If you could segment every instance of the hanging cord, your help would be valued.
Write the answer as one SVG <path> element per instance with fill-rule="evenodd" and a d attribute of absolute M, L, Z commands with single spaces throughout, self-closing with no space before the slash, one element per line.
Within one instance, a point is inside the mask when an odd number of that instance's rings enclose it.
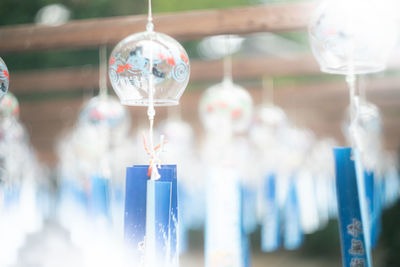
<path fill-rule="evenodd" d="M 223 79 L 222 83 L 223 87 L 228 88 L 229 88 L 233 87 L 232 68 L 232 56 L 231 39 L 231 35 L 225 35 L 224 38 L 224 42 L 226 53 L 224 57 L 223 58 Z M 230 118 L 222 128 L 224 128 L 223 134 L 219 136 L 221 137 L 226 135 L 227 136 L 221 139 L 225 141 L 223 142 L 229 143 L 231 140 L 233 136 L 232 125 L 233 125 L 232 118 Z"/>
<path fill-rule="evenodd" d="M 153 34 L 154 26 L 152 22 L 152 17 L 151 0 L 148 0 L 148 22 L 146 26 L 146 29 L 149 34 L 150 38 L 150 47 L 149 70 L 149 77 L 148 90 L 149 100 L 147 113 L 149 121 L 149 141 L 150 149 L 147 145 L 145 137 L 143 139 L 146 152 L 150 156 L 149 169 L 148 174 L 152 180 L 156 180 L 160 178 L 158 170 L 161 164 L 159 157 L 160 152 L 164 143 L 164 138 L 165 137 L 161 136 L 161 142 L 159 146 L 155 147 L 154 146 L 153 136 L 154 120 L 156 112 L 154 106 L 154 92 L 153 69 L 154 65 L 153 58 Z M 159 148 L 161 149 L 156 153 L 156 150 Z"/>
<path fill-rule="evenodd" d="M 359 92 L 356 88 L 357 78 L 355 73 L 354 58 L 354 54 L 355 50 L 353 41 L 351 44 L 349 54 L 349 61 L 348 63 L 349 67 L 348 74 L 346 77 L 346 81 L 348 85 L 349 89 L 350 99 L 350 121 L 349 130 L 351 142 L 351 146 L 360 150 L 362 154 L 362 147 L 360 138 L 359 133 L 360 129 L 359 128 L 359 111 L 360 101 Z"/>
<path fill-rule="evenodd" d="M 350 91 L 350 122 L 349 130 L 352 144 L 352 157 L 355 161 L 355 165 L 357 181 L 357 189 L 359 196 L 360 213 L 363 224 L 363 232 L 365 239 L 365 249 L 367 261 L 365 266 L 372 267 L 371 250 L 370 219 L 368 213 L 367 196 L 365 190 L 364 170 L 362 169 L 363 149 L 361 141 L 360 132 L 359 116 L 360 110 L 360 98 L 359 91 L 356 90 L 355 57 L 355 50 L 353 24 L 350 20 L 348 25 L 350 34 L 352 39 L 350 45 L 348 53 L 349 63 L 348 61 L 349 67 L 348 75 L 346 78 Z M 348 14 L 348 20 L 351 19 L 353 14 Z"/>
<path fill-rule="evenodd" d="M 99 95 L 100 101 L 105 101 L 108 96 L 107 81 L 107 51 L 106 46 L 101 46 L 99 50 Z M 111 148 L 111 140 L 110 136 L 111 134 L 111 130 L 109 125 L 107 121 L 100 125 L 101 129 L 105 135 L 104 139 L 106 152 L 101 158 L 101 174 L 106 178 L 111 178 L 111 171 L 109 155 Z"/>
<path fill-rule="evenodd" d="M 101 46 L 99 50 L 99 94 L 100 98 L 106 98 L 108 93 L 107 90 L 107 68 L 106 55 L 107 53 L 106 48 L 105 46 Z"/>
<path fill-rule="evenodd" d="M 356 90 L 356 76 L 354 74 L 346 76 L 346 81 L 349 87 L 350 99 L 350 121 L 349 130 L 351 141 L 351 146 L 360 150 L 361 154 L 362 152 L 362 148 L 361 141 L 359 135 L 359 112 L 360 98 Z"/>
<path fill-rule="evenodd" d="M 262 98 L 263 104 L 267 104 L 273 106 L 274 106 L 274 82 L 273 78 L 265 76 L 264 76 L 262 80 Z"/>
<path fill-rule="evenodd" d="M 149 0 L 148 3 L 148 21 L 146 26 L 146 30 L 149 32 L 153 32 L 154 31 L 154 27 L 152 13 L 152 7 L 151 0 Z"/>
<path fill-rule="evenodd" d="M 223 60 L 223 67 L 224 79 L 223 77 L 224 82 L 232 82 L 232 60 L 231 41 L 231 36 L 229 35 L 228 34 L 225 38 L 225 44 L 226 54 Z"/>

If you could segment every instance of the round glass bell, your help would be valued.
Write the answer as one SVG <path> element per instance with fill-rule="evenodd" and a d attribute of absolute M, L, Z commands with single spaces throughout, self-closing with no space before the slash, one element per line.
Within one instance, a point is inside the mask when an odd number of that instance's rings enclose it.
<path fill-rule="evenodd" d="M 287 116 L 285 112 L 280 108 L 276 106 L 272 105 L 263 105 L 256 108 L 253 121 L 252 126 L 250 130 L 250 139 L 256 144 L 265 148 L 266 147 L 270 148 L 276 146 L 280 144 L 279 139 L 281 132 L 289 128 L 290 124 Z"/>
<path fill-rule="evenodd" d="M 225 79 L 223 82 L 212 86 L 205 91 L 200 101 L 199 111 L 201 119 L 207 131 L 214 132 L 219 131 L 223 128 L 226 129 L 230 129 L 232 133 L 242 133 L 247 130 L 251 122 L 253 109 L 253 102 L 249 93 L 242 87 L 234 83 L 229 79 Z"/>
<path fill-rule="evenodd" d="M 0 56 L 0 98 L 1 100 L 6 93 L 7 93 L 9 86 L 9 74 L 8 69 L 5 63 Z"/>
<path fill-rule="evenodd" d="M 0 101 L 0 120 L 2 120 L 10 118 L 18 118 L 19 114 L 19 103 L 17 99 L 12 93 L 8 92 L 7 92 Z"/>
<path fill-rule="evenodd" d="M 84 107 L 80 115 L 79 120 L 80 123 L 88 123 L 94 125 L 103 124 L 107 124 L 111 128 L 115 128 L 122 124 L 122 123 L 126 123 L 127 115 L 126 109 L 113 97 L 108 96 L 106 97 L 101 97 L 97 96 L 90 99 Z"/>
<path fill-rule="evenodd" d="M 109 75 L 112 86 L 120 99 L 122 104 L 134 106 L 149 106 L 150 92 L 153 92 L 153 101 L 155 106 L 169 106 L 179 104 L 179 100 L 185 89 L 188 83 L 190 70 L 190 66 L 188 56 L 183 47 L 175 40 L 167 35 L 152 31 L 147 31 L 128 36 L 119 43 L 112 52 L 109 61 Z"/>
<path fill-rule="evenodd" d="M 129 131 L 130 125 L 130 118 L 126 110 L 115 97 L 107 96 L 104 97 L 100 96 L 96 96 L 91 99 L 86 103 L 81 112 L 79 118 L 79 126 L 89 126 L 96 129 L 99 134 L 99 127 L 105 127 L 110 130 L 113 138 L 121 139 L 127 136 Z"/>
<path fill-rule="evenodd" d="M 396 43 L 397 37 L 397 28 L 395 19 L 388 12 L 385 5 L 382 1 L 372 0 L 325 0 L 316 11 L 309 24 L 309 39 L 313 53 L 319 64 L 323 72 L 338 74 L 348 74 L 352 72 L 356 74 L 371 73 L 385 70 L 388 58 Z"/>

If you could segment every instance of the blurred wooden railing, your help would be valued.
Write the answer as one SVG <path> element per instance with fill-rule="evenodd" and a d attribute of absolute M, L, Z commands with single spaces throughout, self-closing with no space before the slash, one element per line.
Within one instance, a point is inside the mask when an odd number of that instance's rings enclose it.
<path fill-rule="evenodd" d="M 307 25 L 310 14 L 315 4 L 311 2 L 284 4 L 244 7 L 216 10 L 191 11 L 171 14 L 154 14 L 155 30 L 168 34 L 180 40 L 192 40 L 202 38 L 206 36 L 222 34 L 245 34 L 257 32 L 278 32 L 304 30 Z M 95 47 L 103 45 L 113 45 L 132 33 L 145 31 L 146 16 L 142 15 L 104 18 L 72 21 L 60 26 L 44 26 L 28 25 L 0 27 L 0 54 L 11 52 L 23 52 L 41 50 L 68 49 Z"/>

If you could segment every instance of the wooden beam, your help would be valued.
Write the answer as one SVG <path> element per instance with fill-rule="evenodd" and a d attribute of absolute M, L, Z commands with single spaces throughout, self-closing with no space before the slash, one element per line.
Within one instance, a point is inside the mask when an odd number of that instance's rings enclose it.
<path fill-rule="evenodd" d="M 92 90 L 98 88 L 99 73 L 97 67 L 88 66 L 77 68 L 70 68 L 28 71 L 11 73 L 10 82 L 12 91 L 16 94 L 34 92 L 43 92 L 73 90 Z M 286 76 L 301 75 L 320 74 L 319 66 L 311 55 L 299 55 L 291 58 L 261 57 L 239 58 L 234 59 L 232 68 L 235 80 L 242 80 L 259 79 L 263 76 Z M 221 60 L 212 60 L 208 61 L 200 60 L 196 60 L 191 63 L 191 70 L 190 83 L 215 82 L 222 80 L 223 74 Z"/>
<path fill-rule="evenodd" d="M 245 34 L 257 32 L 278 32 L 304 30 L 307 25 L 310 13 L 313 9 L 315 3 L 306 2 L 302 3 L 269 5 L 234 8 L 219 10 L 190 11 L 186 12 L 154 15 L 155 30 L 168 34 L 180 40 L 190 40 L 202 38 L 209 35 L 228 34 Z M 56 49 L 72 49 L 94 47 L 105 45 L 114 45 L 128 35 L 145 30 L 146 16 L 138 15 L 139 16 L 117 17 L 72 21 L 63 25 L 54 27 L 30 25 L 0 27 L 0 53 L 19 52 Z"/>
<path fill-rule="evenodd" d="M 11 91 L 17 94 L 49 92 L 54 91 L 86 90 L 91 91 L 98 88 L 99 73 L 97 66 L 85 66 L 81 67 L 43 70 L 36 70 L 20 72 L 12 72 L 10 77 L 11 81 Z M 256 79 L 261 80 L 262 76 L 273 77 L 300 76 L 305 75 L 328 75 L 321 73 L 319 66 L 314 58 L 311 54 L 306 54 L 302 55 L 298 55 L 287 58 L 282 58 L 267 56 L 258 57 L 234 58 L 232 68 L 234 81 L 252 80 Z M 223 76 L 223 69 L 221 60 L 193 60 L 191 64 L 190 84 L 221 81 Z M 387 68 L 391 70 L 395 70 L 400 68 L 400 58 L 393 58 Z"/>

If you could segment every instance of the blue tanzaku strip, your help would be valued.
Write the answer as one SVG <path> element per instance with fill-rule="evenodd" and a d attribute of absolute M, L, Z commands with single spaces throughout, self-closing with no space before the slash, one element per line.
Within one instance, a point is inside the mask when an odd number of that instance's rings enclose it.
<path fill-rule="evenodd" d="M 351 148 L 335 148 L 334 151 L 335 161 L 336 179 L 337 199 L 338 203 L 339 223 L 341 238 L 342 258 L 344 267 L 371 267 L 369 246 L 366 242 L 365 232 L 371 230 L 366 228 L 362 219 L 361 213 L 360 196 L 358 184 L 360 179 L 357 179 L 357 174 L 360 173 L 356 170 L 356 166 Z"/>
<path fill-rule="evenodd" d="M 0 190 L 0 194 L 3 193 L 3 199 L 5 208 L 10 208 L 18 204 L 20 198 L 21 192 L 20 188 L 16 186 L 4 186 L 2 192 Z"/>
<path fill-rule="evenodd" d="M 146 233 L 146 206 L 147 182 L 149 179 L 148 175 L 147 177 L 149 165 L 135 165 L 135 166 L 127 168 L 126 181 L 125 210 L 124 221 L 125 239 L 134 253 L 134 257 L 136 258 L 144 256 L 144 240 Z M 178 265 L 178 231 L 178 203 L 177 180 L 177 176 L 176 165 L 162 165 L 159 169 L 160 179 L 157 181 L 171 182 L 172 186 L 171 191 L 170 225 L 168 234 L 170 245 L 170 262 L 176 262 L 172 265 Z"/>
<path fill-rule="evenodd" d="M 283 233 L 284 231 L 283 242 L 284 248 L 288 250 L 293 250 L 298 249 L 301 245 L 303 241 L 303 234 L 301 226 L 300 217 L 300 209 L 299 205 L 298 194 L 295 182 L 293 176 L 289 181 L 287 198 L 286 199 L 284 210 L 284 226 Z"/>
<path fill-rule="evenodd" d="M 371 239 L 372 241 L 372 248 L 375 248 L 379 240 L 380 235 L 382 230 L 382 226 L 381 222 L 382 218 L 383 201 L 384 189 L 383 185 L 384 185 L 383 179 L 375 176 L 374 191 L 374 227 L 372 227 Z"/>
<path fill-rule="evenodd" d="M 184 254 L 188 249 L 188 232 L 189 228 L 188 223 L 188 219 L 187 219 L 189 212 L 187 213 L 184 212 L 190 211 L 193 205 L 191 205 L 190 198 L 188 193 L 184 186 L 181 185 L 183 184 L 179 184 L 178 187 L 178 191 L 179 199 L 178 197 L 179 205 L 179 211 L 180 209 L 179 216 L 179 254 Z M 186 214 L 186 217 L 182 217 L 182 214 Z"/>
<path fill-rule="evenodd" d="M 370 236 L 371 248 L 374 248 L 376 246 L 377 236 L 377 219 L 378 221 L 377 213 L 376 200 L 377 202 L 376 195 L 379 192 L 376 192 L 375 177 L 374 172 L 365 170 L 364 173 L 365 185 L 365 189 L 368 207 L 368 216 L 370 223 Z"/>
<path fill-rule="evenodd" d="M 178 222 L 179 224 L 178 217 L 178 196 L 177 173 L 177 165 L 162 165 L 159 171 L 161 176 L 160 181 L 167 181 L 172 183 L 171 200 L 171 205 L 170 222 L 171 220 L 170 229 L 170 234 L 169 232 L 170 240 L 170 257 L 171 255 L 170 261 L 173 267 L 174 266 L 178 265 L 178 252 L 179 254 L 178 245 Z"/>
<path fill-rule="evenodd" d="M 90 202 L 89 200 L 91 214 L 93 218 L 97 218 L 101 217 L 109 220 L 109 208 L 110 184 L 109 179 L 96 175 L 91 177 L 91 181 Z"/>
<path fill-rule="evenodd" d="M 170 227 L 171 201 L 172 182 L 156 180 L 147 180 L 147 197 L 146 220 L 146 265 L 151 266 L 169 266 L 170 258 L 170 240 L 169 231 Z"/>
<path fill-rule="evenodd" d="M 262 192 L 263 200 L 263 207 L 264 213 L 262 222 L 261 237 L 261 245 L 262 251 L 266 252 L 270 252 L 274 251 L 278 249 L 280 245 L 280 220 L 279 207 L 277 199 L 277 189 L 276 178 L 275 174 L 270 174 L 266 176 Z"/>
<path fill-rule="evenodd" d="M 137 263 L 144 258 L 144 244 L 146 232 L 146 204 L 147 182 L 149 178 L 147 175 L 148 171 L 148 166 L 134 166 L 132 167 L 128 167 L 126 173 L 125 209 L 124 216 L 124 235 L 126 243 L 128 244 L 132 252 L 132 256 Z"/>
<path fill-rule="evenodd" d="M 256 231 L 258 225 L 257 216 L 257 191 L 254 187 L 244 184 L 243 183 L 241 187 L 242 201 L 242 208 L 243 226 L 245 233 L 249 235 L 255 231 Z"/>
<path fill-rule="evenodd" d="M 247 201 L 249 200 L 248 195 L 249 197 L 249 192 L 247 188 L 242 184 L 240 190 L 240 201 L 241 205 L 240 207 L 241 211 L 240 222 L 241 237 L 242 251 L 242 267 L 249 267 L 252 265 L 251 262 L 251 244 L 249 240 L 249 236 L 247 236 L 251 233 L 249 232 L 245 225 L 246 221 L 246 216 L 251 216 L 246 208 Z"/>

